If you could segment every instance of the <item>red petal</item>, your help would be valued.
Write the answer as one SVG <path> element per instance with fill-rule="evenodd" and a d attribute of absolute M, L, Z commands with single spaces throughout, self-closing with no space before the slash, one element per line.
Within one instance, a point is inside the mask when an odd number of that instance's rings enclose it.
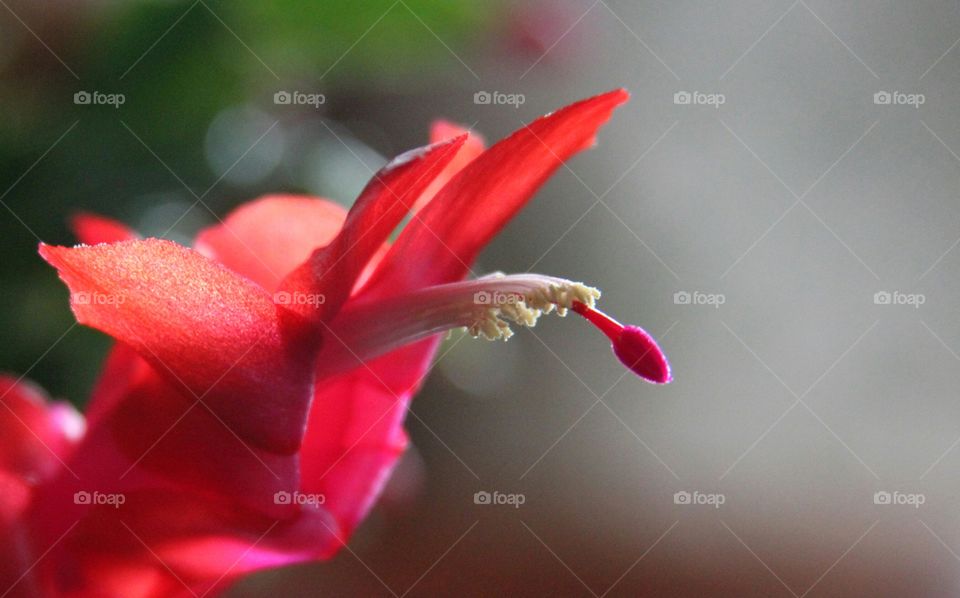
<path fill-rule="evenodd" d="M 98 215 L 86 213 L 78 213 L 71 218 L 70 226 L 78 240 L 83 244 L 92 245 L 103 243 L 110 243 L 138 238 L 140 236 L 135 231 L 118 221 Z"/>
<path fill-rule="evenodd" d="M 627 91 L 617 90 L 570 105 L 535 121 L 489 149 L 461 170 L 404 230 L 392 247 L 370 285 L 385 294 L 398 290 L 452 281 L 462 278 L 482 248 L 525 204 L 554 171 L 572 155 L 592 145 L 597 131 L 610 117 L 614 109 L 628 99 Z"/>
<path fill-rule="evenodd" d="M 51 476 L 60 469 L 84 431 L 84 420 L 68 403 L 51 403 L 41 389 L 28 382 L 20 381 L 14 378 L 0 375 L 0 439 L 0 470 L 14 474 L 29 482 L 34 483 Z"/>
<path fill-rule="evenodd" d="M 312 320 L 320 320 L 332 316 L 349 296 L 350 292 L 366 265 L 409 211 L 410 207 L 451 161 L 465 141 L 463 136 L 449 141 L 410 151 L 396 158 L 376 174 L 361 193 L 348 215 L 342 230 L 328 246 L 317 250 L 282 282 L 278 303 L 287 303 L 289 308 Z M 299 302 L 298 296 L 320 298 L 319 301 Z"/>
<path fill-rule="evenodd" d="M 348 373 L 319 381 L 304 441 L 301 460 L 302 487 L 306 493 L 321 493 L 327 498 L 324 506 L 336 517 L 346 539 L 364 518 L 380 494 L 406 444 L 403 422 L 410 402 L 427 372 L 439 341 L 436 337 L 394 351 Z"/>
<path fill-rule="evenodd" d="M 84 484 L 101 489 L 112 487 L 122 490 L 141 483 L 146 477 L 153 483 L 163 482 L 199 494 L 218 495 L 241 505 L 270 512 L 269 501 L 278 490 L 293 491 L 299 487 L 298 456 L 281 454 L 261 449 L 242 440 L 215 412 L 185 395 L 138 356 L 134 355 L 140 371 L 117 396 L 114 405 L 92 422 L 87 438 L 76 454 L 72 466 Z M 64 492 L 69 493 L 86 487 L 82 485 Z"/>
<path fill-rule="evenodd" d="M 123 400 L 128 396 L 131 388 L 141 383 L 156 372 L 131 346 L 119 342 L 114 344 L 107 356 L 85 409 L 86 418 L 89 427 L 93 428 L 101 418 L 109 413 Z"/>
<path fill-rule="evenodd" d="M 276 491 L 295 492 L 299 487 L 299 454 L 279 455 L 250 446 L 233 434 L 218 417 L 201 405 L 194 405 L 124 344 L 118 343 L 110 361 L 135 360 L 135 367 L 110 367 L 105 374 L 128 372 L 126 388 L 119 384 L 108 389 L 98 417 L 70 462 L 76 477 L 64 475 L 39 490 L 30 510 L 34 546 L 50 546 L 80 519 L 86 522 L 70 533 L 72 554 L 59 553 L 51 563 L 73 583 L 82 577 L 91 587 L 115 589 L 96 596 L 168 596 L 180 583 L 168 585 L 165 571 L 155 559 L 140 554 L 143 545 L 130 546 L 131 535 L 108 515 L 114 514 L 135 528 L 147 538 L 164 533 L 163 545 L 172 555 L 162 557 L 176 568 L 179 576 L 202 587 L 203 592 L 230 567 L 223 562 L 233 549 L 230 561 L 241 560 L 236 548 L 250 548 L 243 541 L 251 526 L 264 532 L 274 521 L 294 518 L 290 504 L 276 504 Z M 278 564 L 315 557 L 332 549 L 324 531 L 312 527 L 296 539 L 271 535 L 247 556 L 261 555 L 260 560 L 245 567 L 262 566 L 264 561 Z M 122 495 L 129 500 L 118 508 L 98 512 L 95 507 L 70 501 L 78 492 Z M 197 515 L 197 504 L 206 507 L 218 503 L 217 510 Z M 260 553 L 272 538 L 277 545 L 265 557 Z M 332 517 L 323 512 L 316 514 L 336 530 Z M 233 575 L 245 568 L 239 561 Z M 177 558 L 191 562 L 175 566 Z M 159 555 L 164 547 L 152 546 Z"/>
<path fill-rule="evenodd" d="M 71 304 L 78 321 L 97 328 L 134 347 L 157 371 L 189 392 L 188 396 L 199 397 L 242 439 L 260 447 L 282 453 L 293 453 L 299 446 L 311 394 L 314 347 L 289 338 L 278 323 L 277 310 L 269 294 L 260 287 L 195 252 L 168 241 L 149 239 L 88 247 L 66 248 L 41 245 L 40 254 L 56 268 L 71 291 Z"/>
<path fill-rule="evenodd" d="M 195 246 L 199 252 L 218 261 L 234 271 L 256 282 L 272 293 L 284 277 L 307 259 L 313 250 L 329 243 L 341 228 L 346 217 L 346 209 L 325 199 L 292 195 L 269 195 L 244 204 L 230 213 L 221 224 L 207 228 L 198 235 Z"/>
<path fill-rule="evenodd" d="M 254 503 L 279 490 L 293 491 L 299 486 L 298 455 L 280 455 L 245 444 L 216 415 L 171 384 L 132 348 L 124 343 L 117 343 L 108 357 L 87 409 L 89 432 L 75 458 L 74 471 L 87 483 L 114 484 L 121 478 L 133 482 L 137 473 L 149 473 L 195 491 L 234 497 L 239 502 Z M 204 459 L 192 458 L 199 450 L 203 450 Z"/>
<path fill-rule="evenodd" d="M 444 187 L 449 180 L 485 150 L 485 142 L 482 136 L 467 128 L 445 120 L 437 120 L 431 125 L 430 138 L 430 143 L 437 143 L 458 137 L 462 135 L 467 135 L 466 141 L 454 159 L 445 167 L 443 171 L 431 184 L 416 202 L 412 211 L 416 213 L 431 201 L 434 196 Z"/>

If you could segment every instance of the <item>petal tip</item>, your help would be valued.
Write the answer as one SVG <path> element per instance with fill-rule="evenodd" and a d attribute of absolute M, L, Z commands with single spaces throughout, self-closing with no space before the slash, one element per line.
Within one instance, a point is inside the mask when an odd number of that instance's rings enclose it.
<path fill-rule="evenodd" d="M 53 265 L 54 254 L 57 247 L 52 245 L 47 244 L 41 241 L 38 245 L 38 254 L 47 262 Z"/>
<path fill-rule="evenodd" d="M 66 259 L 69 252 L 75 249 L 87 247 L 85 244 L 79 244 L 72 247 L 68 247 L 48 244 L 41 241 L 38 246 L 38 254 L 50 265 L 60 271 L 66 263 Z"/>
<path fill-rule="evenodd" d="M 616 107 L 630 100 L 631 96 L 630 92 L 624 88 L 618 88 L 598 95 L 593 99 L 598 99 L 602 98 L 607 99 L 613 102 Z"/>

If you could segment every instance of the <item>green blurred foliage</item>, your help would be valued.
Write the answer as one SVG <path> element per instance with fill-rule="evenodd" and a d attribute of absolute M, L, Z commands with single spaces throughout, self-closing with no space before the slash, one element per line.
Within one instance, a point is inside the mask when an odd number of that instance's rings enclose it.
<path fill-rule="evenodd" d="M 280 0 L 271 3 L 256 3 L 242 15 L 249 29 L 256 35 L 258 46 L 266 49 L 266 56 L 294 72 L 316 72 L 354 83 L 401 84 L 414 75 L 421 86 L 436 54 L 422 35 L 425 28 L 435 34 L 439 45 L 452 40 L 461 43 L 485 29 L 493 2 L 452 2 L 448 0 L 408 0 L 398 3 L 393 0 L 373 0 L 362 2 L 325 2 L 305 3 L 298 0 Z M 355 44 L 347 55 L 341 55 L 343 48 Z M 338 58 L 332 63 L 329 59 L 334 56 Z"/>

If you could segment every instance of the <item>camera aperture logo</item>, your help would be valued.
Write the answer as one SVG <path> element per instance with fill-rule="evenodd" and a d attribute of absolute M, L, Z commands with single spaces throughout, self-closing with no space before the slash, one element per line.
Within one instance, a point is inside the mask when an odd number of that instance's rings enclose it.
<path fill-rule="evenodd" d="M 275 93 L 273 99 L 275 105 L 311 106 L 318 110 L 321 105 L 326 104 L 326 98 L 324 94 L 320 93 L 311 93 L 296 91 L 288 91 L 282 90 Z"/>
<path fill-rule="evenodd" d="M 479 491 L 474 494 L 473 500 L 475 505 L 510 505 L 517 509 L 526 502 L 525 495 L 520 493 L 502 493 L 498 491 L 489 492 L 487 491 Z"/>
<path fill-rule="evenodd" d="M 502 105 L 511 106 L 518 108 L 525 103 L 525 95 L 518 93 L 507 93 L 496 91 L 491 92 L 487 91 L 479 91 L 474 94 L 473 100 L 475 105 Z"/>
<path fill-rule="evenodd" d="M 325 504 L 325 495 L 321 494 L 302 493 L 298 491 L 293 492 L 279 491 L 274 494 L 274 503 L 278 505 L 313 505 L 318 506 Z"/>
<path fill-rule="evenodd" d="M 75 505 L 84 505 L 99 506 L 103 505 L 118 508 L 125 503 L 126 499 L 125 495 L 121 493 L 102 493 L 97 491 L 91 492 L 82 490 L 75 493 L 73 499 Z"/>
<path fill-rule="evenodd" d="M 77 91 L 72 98 L 75 105 L 103 105 L 112 106 L 117 109 L 126 102 L 125 95 L 121 93 L 105 93 L 98 91 Z"/>
<path fill-rule="evenodd" d="M 924 294 L 914 293 L 902 293 L 898 291 L 889 292 L 887 291 L 879 291 L 874 294 L 873 301 L 875 305 L 904 305 L 911 306 L 917 309 L 926 302 L 926 298 Z"/>
<path fill-rule="evenodd" d="M 920 493 L 904 493 L 897 491 L 890 492 L 881 490 L 874 493 L 873 502 L 876 505 L 905 505 L 912 506 L 917 509 L 926 502 L 926 498 L 924 494 Z"/>
<path fill-rule="evenodd" d="M 917 109 L 925 103 L 925 95 L 918 93 L 907 93 L 899 91 L 886 91 L 882 90 L 874 93 L 873 100 L 874 104 L 879 105 L 901 105 L 912 106 Z"/>
<path fill-rule="evenodd" d="M 673 296 L 673 303 L 677 305 L 686 305 L 711 306 L 717 309 L 726 302 L 725 294 L 716 293 L 705 293 L 698 291 L 676 291 Z"/>
<path fill-rule="evenodd" d="M 316 308 L 325 303 L 325 295 L 321 294 L 310 294 L 312 293 L 278 291 L 273 295 L 274 303 L 278 305 L 301 305 L 310 306 Z"/>
<path fill-rule="evenodd" d="M 719 493 L 702 493 L 698 491 L 689 492 L 680 490 L 673 495 L 673 502 L 677 505 L 701 505 L 712 506 L 717 509 L 726 502 L 725 494 Z"/>
<path fill-rule="evenodd" d="M 524 301 L 524 296 L 519 293 L 515 293 L 496 291 L 478 291 L 473 295 L 474 303 L 478 305 L 493 306 L 498 306 L 519 304 Z"/>
<path fill-rule="evenodd" d="M 717 109 L 726 102 L 725 95 L 720 93 L 707 93 L 696 91 L 679 91 L 674 93 L 672 102 L 676 105 L 699 105 L 712 106 Z"/>

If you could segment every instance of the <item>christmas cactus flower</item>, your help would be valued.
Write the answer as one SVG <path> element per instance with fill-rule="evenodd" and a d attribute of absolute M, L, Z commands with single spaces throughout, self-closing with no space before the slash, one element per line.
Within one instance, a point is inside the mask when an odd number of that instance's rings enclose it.
<path fill-rule="evenodd" d="M 615 91 L 568 106 L 525 127 L 486 150 L 480 137 L 445 122 L 434 125 L 433 144 L 399 156 L 374 176 L 349 211 L 323 199 L 285 195 L 267 196 L 239 207 L 220 224 L 200 232 L 192 248 L 161 239 L 143 238 L 117 222 L 87 214 L 72 223 L 82 246 L 40 246 L 40 252 L 70 289 L 72 309 L 80 323 L 99 329 L 116 339 L 84 416 L 21 379 L 0 377 L 0 588 L 6 596 L 111 597 L 210 596 L 252 571 L 330 557 L 341 548 L 372 506 L 408 440 L 402 426 L 408 405 L 425 375 L 443 332 L 460 326 L 485 339 L 509 338 L 512 325 L 531 326 L 544 313 L 577 312 L 609 338 L 617 358 L 642 378 L 659 384 L 670 381 L 669 365 L 652 338 L 640 328 L 622 325 L 594 308 L 600 292 L 581 283 L 539 274 L 473 276 L 471 267 L 480 252 L 562 162 L 593 143 L 596 132 L 628 94 Z M 388 237 L 411 212 L 412 218 L 392 244 Z"/>

